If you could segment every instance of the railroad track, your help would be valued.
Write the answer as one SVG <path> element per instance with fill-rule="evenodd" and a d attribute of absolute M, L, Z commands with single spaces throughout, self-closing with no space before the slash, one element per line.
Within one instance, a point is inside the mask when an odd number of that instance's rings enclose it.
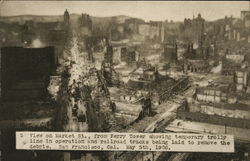
<path fill-rule="evenodd" d="M 166 111 L 155 121 L 154 121 L 148 126 L 144 129 L 144 132 L 150 133 L 155 132 L 164 132 L 163 128 L 164 128 L 166 124 L 170 122 L 171 120 L 175 119 L 176 115 L 176 111 L 178 107 L 182 105 L 183 101 L 179 101 L 181 98 L 176 95 L 177 96 L 173 96 L 171 101 L 174 103 L 171 108 L 170 108 Z M 172 156 L 167 160 L 172 161 L 183 161 L 187 159 L 190 155 L 190 153 L 174 153 L 174 155 L 170 155 Z M 118 156 L 119 156 L 119 160 L 118 158 L 117 161 L 126 161 L 126 159 L 127 158 L 131 158 L 132 155 L 131 152 L 120 152 Z M 187 86 L 184 91 L 184 94 L 180 95 L 181 97 L 185 95 L 191 90 L 190 86 Z M 139 155 L 141 155 L 140 151 L 135 154 L 133 151 L 133 158 L 135 158 Z M 160 152 L 154 152 L 158 154 L 158 158 L 162 153 Z M 155 157 L 154 160 L 156 161 L 157 159 L 157 157 Z M 131 161 L 131 159 L 127 159 L 129 161 Z M 131 156 L 129 157 L 125 157 L 127 156 Z"/>

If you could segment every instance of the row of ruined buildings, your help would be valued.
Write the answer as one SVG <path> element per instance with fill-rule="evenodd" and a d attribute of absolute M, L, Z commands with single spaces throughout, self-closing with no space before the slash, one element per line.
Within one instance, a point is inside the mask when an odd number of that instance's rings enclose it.
<path fill-rule="evenodd" d="M 129 38 L 137 41 L 147 41 L 151 40 L 159 42 L 163 42 L 164 40 L 164 23 L 160 21 L 154 21 L 146 22 L 143 20 L 135 18 L 129 18 L 124 21 L 125 22 L 119 23 L 114 23 L 110 30 L 110 38 L 113 40 L 117 40 Z"/>
<path fill-rule="evenodd" d="M 240 19 L 234 18 L 231 16 L 232 17 L 227 17 L 227 16 L 223 19 L 216 22 L 214 22 L 212 31 L 216 34 L 217 34 L 217 39 L 222 40 L 231 41 L 235 41 L 240 42 L 242 41 L 250 43 L 250 34 L 249 30 L 250 26 L 250 11 L 241 11 L 241 15 Z"/>
<path fill-rule="evenodd" d="M 249 119 L 250 121 L 250 112 L 249 108 L 250 104 L 249 100 L 250 92 L 250 74 L 249 70 L 242 70 L 240 71 L 236 71 L 234 76 L 234 80 L 232 84 L 222 84 L 212 85 L 205 87 L 197 87 L 193 95 L 188 97 L 186 105 L 179 109 L 177 113 L 178 117 L 185 120 L 189 120 L 229 126 L 241 128 L 245 128 L 250 129 Z"/>
<path fill-rule="evenodd" d="M 231 17 L 211 23 L 205 23 L 199 14 L 198 19 L 194 20 L 186 19 L 184 22 L 184 33 L 186 41 L 196 42 L 188 48 L 189 53 L 186 61 L 185 70 L 193 72 L 202 72 L 209 73 L 212 67 L 217 67 L 220 71 L 218 76 L 225 80 L 221 82 L 209 82 L 207 86 L 203 87 L 197 86 L 192 94 L 187 99 L 186 104 L 177 110 L 177 117 L 184 120 L 209 123 L 226 126 L 249 129 L 250 112 L 249 108 L 250 104 L 249 100 L 250 96 L 250 75 L 247 45 L 249 42 L 249 27 L 250 21 L 249 16 L 250 11 L 241 11 L 241 19 L 236 19 Z M 209 58 L 211 51 L 208 56 L 205 49 L 204 53 L 204 49 L 207 44 L 214 45 L 215 55 L 216 57 Z M 194 33 L 198 35 L 193 36 L 191 40 L 186 38 L 190 38 L 189 34 Z M 222 53 L 220 52 L 221 48 L 227 49 Z M 198 29 L 195 24 L 200 24 Z M 214 65 L 210 62 L 217 62 Z M 203 71 L 200 69 L 210 69 Z M 191 30 L 193 29 L 197 30 L 196 32 Z M 206 26 L 204 29 L 204 22 Z"/>

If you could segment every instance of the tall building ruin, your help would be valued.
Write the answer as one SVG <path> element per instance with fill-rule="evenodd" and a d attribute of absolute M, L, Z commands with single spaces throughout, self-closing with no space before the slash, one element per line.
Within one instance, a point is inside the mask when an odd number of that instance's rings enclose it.
<path fill-rule="evenodd" d="M 163 61 L 169 64 L 175 64 L 177 61 L 177 44 L 175 43 L 167 43 L 165 44 L 164 45 L 164 52 L 162 54 L 162 61 Z"/>
<path fill-rule="evenodd" d="M 80 27 L 85 27 L 91 31 L 92 29 L 92 21 L 90 15 L 86 14 L 82 14 L 80 18 L 78 19 Z"/>
<path fill-rule="evenodd" d="M 205 37 L 204 33 L 205 25 L 205 21 L 202 17 L 201 14 L 198 14 L 197 18 L 189 19 L 185 19 L 184 22 L 184 33 L 187 40 L 187 41 L 192 42 L 194 49 L 196 49 L 197 53 L 199 56 L 200 57 L 204 57 L 204 45 Z"/>

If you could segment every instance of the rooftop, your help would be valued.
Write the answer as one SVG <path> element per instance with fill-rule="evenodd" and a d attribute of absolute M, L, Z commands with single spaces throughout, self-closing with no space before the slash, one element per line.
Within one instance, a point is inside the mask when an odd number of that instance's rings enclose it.
<path fill-rule="evenodd" d="M 213 106 L 217 108 L 219 108 L 231 110 L 237 110 L 250 111 L 250 106 L 246 104 L 238 103 L 233 104 L 225 103 L 208 103 L 202 102 L 201 105 L 206 105 Z"/>

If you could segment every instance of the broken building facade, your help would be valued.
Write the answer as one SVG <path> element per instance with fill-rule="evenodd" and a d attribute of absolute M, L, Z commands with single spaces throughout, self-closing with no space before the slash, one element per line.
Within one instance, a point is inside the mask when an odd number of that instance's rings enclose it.
<path fill-rule="evenodd" d="M 194 49 L 196 49 L 198 54 L 202 57 L 204 53 L 203 52 L 205 36 L 204 34 L 205 32 L 205 21 L 202 17 L 201 14 L 197 14 L 199 15 L 195 18 L 191 19 L 185 19 L 184 22 L 184 33 L 186 41 L 192 43 L 194 45 Z"/>
<path fill-rule="evenodd" d="M 78 21 L 79 27 L 80 25 L 79 29 L 80 27 L 80 32 L 81 36 L 85 37 L 87 36 L 91 36 L 92 34 L 92 20 L 90 16 L 91 15 L 86 14 L 82 14 L 79 18 Z"/>
<path fill-rule="evenodd" d="M 164 42 L 164 33 L 165 31 L 163 22 L 151 21 L 149 23 L 139 24 L 138 27 L 138 32 L 139 36 L 137 36 L 144 40 L 155 40 L 160 42 Z"/>
<path fill-rule="evenodd" d="M 167 64 L 173 64 L 177 63 L 178 58 L 177 57 L 177 44 L 175 43 L 167 43 L 165 44 L 164 45 L 164 51 L 161 55 L 161 57 L 162 59 L 160 60 Z"/>
<path fill-rule="evenodd" d="M 191 72 L 198 73 L 208 73 L 210 71 L 210 67 L 207 61 L 203 60 L 194 60 L 186 59 L 184 62 L 182 67 L 183 71 L 183 72 L 187 73 L 189 72 L 193 73 Z"/>
<path fill-rule="evenodd" d="M 245 27 L 250 27 L 250 11 L 241 11 L 241 18 L 243 21 Z"/>
<path fill-rule="evenodd" d="M 130 19 L 126 19 L 123 23 L 118 23 L 111 27 L 109 35 L 110 35 L 111 40 L 119 41 L 118 40 L 129 38 L 137 41 L 149 41 L 164 42 L 165 34 L 165 30 L 164 23 L 160 21 L 155 21 L 145 22 L 144 20 L 133 18 L 128 18 Z"/>
<path fill-rule="evenodd" d="M 141 119 L 146 116 L 150 116 L 152 114 L 152 110 L 151 101 L 147 94 L 143 93 L 139 91 L 129 91 L 125 89 L 122 88 L 121 87 L 117 93 L 111 92 L 111 99 L 114 100 L 116 107 L 115 113 L 117 118 L 124 118 L 125 121 L 123 126 L 128 125 L 136 121 L 137 120 Z"/>
<path fill-rule="evenodd" d="M 242 69 L 240 70 L 236 70 L 234 75 L 235 87 L 237 92 L 245 92 L 250 93 L 250 73 L 248 69 Z"/>
<path fill-rule="evenodd" d="M 140 56 L 138 52 L 134 50 L 129 48 L 130 47 L 122 47 L 120 50 L 120 62 L 124 62 L 128 65 L 135 65 L 137 61 L 138 63 Z"/>

